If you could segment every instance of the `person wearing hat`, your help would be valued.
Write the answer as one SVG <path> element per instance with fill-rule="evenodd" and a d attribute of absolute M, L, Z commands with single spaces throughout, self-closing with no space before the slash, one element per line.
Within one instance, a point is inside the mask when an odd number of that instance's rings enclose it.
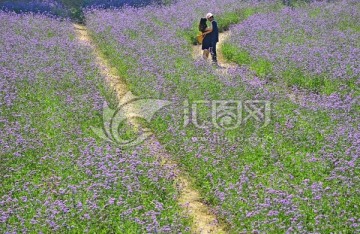
<path fill-rule="evenodd" d="M 210 53 L 211 53 L 213 63 L 217 64 L 217 60 L 216 45 L 218 41 L 219 43 L 219 35 L 217 23 L 214 19 L 214 17 L 212 13 L 207 13 L 206 18 L 207 20 L 211 22 L 211 26 L 209 31 L 205 32 L 206 36 L 210 37 L 211 39 Z"/>

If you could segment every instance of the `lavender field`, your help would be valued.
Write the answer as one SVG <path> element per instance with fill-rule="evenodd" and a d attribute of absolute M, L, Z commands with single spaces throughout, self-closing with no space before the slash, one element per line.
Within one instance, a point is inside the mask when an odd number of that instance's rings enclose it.
<path fill-rule="evenodd" d="M 47 233 L 56 232 L 63 233 L 102 232 L 106 230 L 118 233 L 171 232 L 183 232 L 188 229 L 189 220 L 181 214 L 180 208 L 176 202 L 177 192 L 172 184 L 175 172 L 172 168 L 163 168 L 157 160 L 151 157 L 140 147 L 129 150 L 122 150 L 98 139 L 94 133 L 90 130 L 90 126 L 102 126 L 102 106 L 108 91 L 90 52 L 90 48 L 83 45 L 76 41 L 73 27 L 70 22 L 62 22 L 39 15 L 20 15 L 0 13 L 1 23 L 1 94 L 0 98 L 1 108 L 0 136 L 1 154 L 0 229 L 2 233 Z"/>
<path fill-rule="evenodd" d="M 6 233 L 83 233 L 194 233 L 194 222 L 178 201 L 181 192 L 176 183 L 177 174 L 186 174 L 191 178 L 193 189 L 199 191 L 203 203 L 207 205 L 228 233 L 360 233 L 360 163 L 360 110 L 359 106 L 360 62 L 360 3 L 355 0 L 313 3 L 292 8 L 284 7 L 276 0 L 258 1 L 213 0 L 209 1 L 182 0 L 165 6 L 151 5 L 139 8 L 101 9 L 92 8 L 84 11 L 86 26 L 96 46 L 126 83 L 133 94 L 144 99 L 152 98 L 170 101 L 171 105 L 159 110 L 148 125 L 179 167 L 165 165 L 141 144 L 135 147 L 121 147 L 101 139 L 92 131 L 91 127 L 103 128 L 103 101 L 116 108 L 117 102 L 94 56 L 93 47 L 77 40 L 72 22 L 35 14 L 19 14 L 0 12 L 0 111 L 0 176 L 0 231 Z M 209 10 L 213 13 L 221 31 L 229 30 L 229 36 L 218 50 L 223 68 L 217 68 L 194 54 L 199 48 L 194 45 L 198 22 Z M 233 107 L 241 102 L 241 119 L 228 111 L 214 113 L 212 107 L 225 102 Z"/>
<path fill-rule="evenodd" d="M 286 9 L 276 13 L 262 14 L 253 16 L 241 24 L 233 25 L 231 29 L 233 33 L 228 45 L 224 48 L 230 60 L 234 55 L 236 61 L 251 65 L 255 70 L 263 66 L 262 75 L 268 75 L 275 79 L 282 79 L 288 85 L 309 89 L 313 91 L 329 94 L 342 90 L 346 93 L 356 90 L 358 92 L 360 72 L 360 33 L 359 23 L 360 17 L 360 6 L 358 1 L 341 1 L 335 4 L 314 3 L 309 6 L 294 10 Z M 237 50 L 236 55 L 231 54 Z"/>

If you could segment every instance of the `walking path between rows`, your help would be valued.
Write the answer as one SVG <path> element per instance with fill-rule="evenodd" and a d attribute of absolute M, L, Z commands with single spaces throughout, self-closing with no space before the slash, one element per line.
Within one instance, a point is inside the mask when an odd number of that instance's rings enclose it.
<path fill-rule="evenodd" d="M 161 161 L 165 168 L 170 168 L 165 166 L 170 165 L 175 167 L 179 173 L 177 173 L 176 182 L 177 186 L 180 190 L 180 196 L 178 201 L 181 206 L 184 207 L 188 215 L 193 218 L 194 224 L 193 222 L 192 233 L 198 233 L 202 234 L 211 233 L 225 233 L 226 228 L 221 224 L 219 223 L 217 218 L 208 206 L 203 201 L 198 191 L 194 189 L 187 175 L 179 170 L 179 168 L 175 162 L 171 158 L 171 157 L 161 145 L 154 135 L 153 135 L 144 142 L 144 146 L 149 150 L 152 155 Z M 123 79 L 117 75 L 117 69 L 111 66 L 104 55 L 100 51 L 92 40 L 86 27 L 78 24 L 74 24 L 77 38 L 79 41 L 90 46 L 93 50 L 94 56 L 103 76 L 105 77 L 106 81 L 111 88 L 115 90 L 118 102 L 130 91 Z M 126 116 L 131 116 L 131 113 L 139 112 L 127 108 Z M 137 122 L 130 121 L 130 124 L 137 128 L 142 128 Z M 169 173 L 173 173 L 171 170 Z"/>
<path fill-rule="evenodd" d="M 219 66 L 219 69 L 217 69 L 217 72 L 226 74 L 229 68 L 235 68 L 237 65 L 234 63 L 229 63 L 223 56 L 221 52 L 221 47 L 225 41 L 229 38 L 231 34 L 230 31 L 225 31 L 221 33 L 219 33 L 219 41 L 217 44 L 217 58 Z M 202 58 L 203 55 L 202 54 L 203 52 L 201 48 L 201 45 L 194 45 L 193 47 L 192 56 L 193 54 L 193 59 L 197 59 Z"/>

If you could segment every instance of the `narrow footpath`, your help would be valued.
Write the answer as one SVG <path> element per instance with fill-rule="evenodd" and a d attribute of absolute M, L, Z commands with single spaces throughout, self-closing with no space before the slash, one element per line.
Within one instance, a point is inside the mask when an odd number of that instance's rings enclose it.
<path fill-rule="evenodd" d="M 226 41 L 231 34 L 231 32 L 229 31 L 225 31 L 221 33 L 219 33 L 219 41 L 217 44 L 217 58 L 220 68 L 216 70 L 221 73 L 227 73 L 228 69 L 230 68 L 234 68 L 238 66 L 237 64 L 228 62 L 223 56 L 221 52 L 221 46 L 223 45 L 224 41 Z M 203 52 L 201 48 L 201 45 L 194 45 L 193 47 L 192 56 L 193 54 L 193 59 L 198 59 L 202 58 L 203 55 L 202 54 Z M 211 57 L 211 55 L 210 54 L 208 59 L 210 63 Z"/>
<path fill-rule="evenodd" d="M 180 171 L 178 166 L 171 158 L 171 157 L 161 145 L 153 134 L 152 137 L 148 138 L 143 144 L 155 158 L 162 160 L 161 161 L 165 169 L 167 164 L 173 166 L 177 169 L 176 185 L 180 191 L 179 203 L 193 220 L 192 233 L 200 234 L 213 233 L 225 233 L 225 227 L 219 223 L 217 218 L 208 206 L 204 204 L 198 191 L 194 189 L 189 179 L 189 177 Z M 77 38 L 80 42 L 90 46 L 92 49 L 98 65 L 109 86 L 116 92 L 117 99 L 119 102 L 129 91 L 125 81 L 117 75 L 118 73 L 116 68 L 111 66 L 106 58 L 96 46 L 89 34 L 86 26 L 75 24 L 74 25 Z M 127 109 L 126 116 L 131 116 L 131 112 L 135 113 L 135 110 Z M 130 123 L 136 128 L 140 128 L 139 124 L 135 122 Z"/>

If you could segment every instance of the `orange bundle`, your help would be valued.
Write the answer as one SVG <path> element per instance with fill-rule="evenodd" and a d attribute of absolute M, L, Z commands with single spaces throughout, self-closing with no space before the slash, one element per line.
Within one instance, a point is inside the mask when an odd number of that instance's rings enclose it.
<path fill-rule="evenodd" d="M 200 34 L 196 36 L 196 38 L 199 44 L 202 44 L 202 42 L 204 38 L 205 37 L 201 34 Z"/>

